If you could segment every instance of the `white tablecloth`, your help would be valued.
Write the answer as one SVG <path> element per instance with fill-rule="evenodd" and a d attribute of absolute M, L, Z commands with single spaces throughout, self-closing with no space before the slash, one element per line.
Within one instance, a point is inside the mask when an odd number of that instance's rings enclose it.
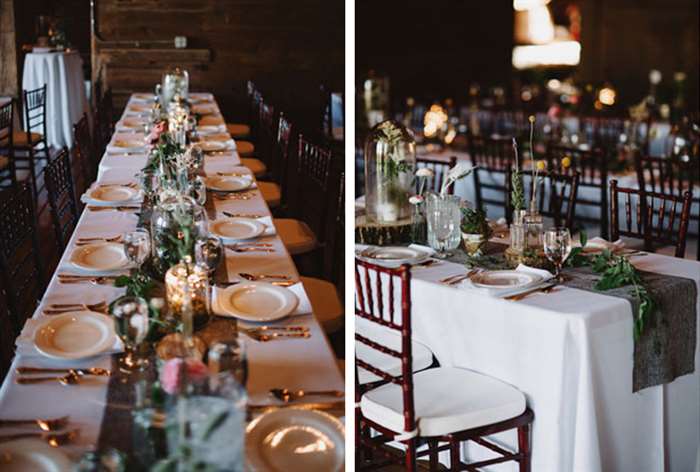
<path fill-rule="evenodd" d="M 431 348 L 442 366 L 471 369 L 510 383 L 522 391 L 535 414 L 532 443 L 532 471 L 574 471 L 578 472 L 615 471 L 693 471 L 700 452 L 700 343 L 696 346 L 695 373 L 681 377 L 669 384 L 632 393 L 633 343 L 631 305 L 625 300 L 591 292 L 562 287 L 548 295 L 533 295 L 517 303 L 435 283 L 445 276 L 464 272 L 464 266 L 444 262 L 428 268 L 413 269 L 412 289 L 414 338 Z M 700 263 L 654 254 L 632 259 L 638 269 L 691 278 L 700 286 Z M 463 454 L 473 461 L 487 457 L 478 446 L 469 446 Z M 497 440 L 514 448 L 517 441 L 515 433 L 496 436 Z M 517 470 L 517 466 L 504 464 L 484 470 L 495 471 Z"/>
<path fill-rule="evenodd" d="M 250 403 L 263 405 L 274 401 L 267 392 L 274 387 L 313 390 L 344 389 L 344 382 L 324 332 L 312 313 L 296 315 L 279 323 L 304 324 L 310 328 L 311 337 L 307 339 L 289 339 L 264 343 L 248 342 L 249 376 L 247 387 Z M 107 388 L 105 379 L 94 379 L 79 386 L 64 387 L 58 384 L 26 385 L 15 385 L 14 368 L 21 365 L 55 366 L 61 363 L 42 357 L 30 357 L 20 355 L 15 357 L 11 370 L 0 389 L 0 418 L 48 418 L 70 415 L 71 426 L 81 428 L 81 436 L 74 445 L 64 447 L 75 456 L 95 446 L 104 409 Z M 276 236 L 261 238 L 273 244 L 276 252 L 268 254 L 234 253 L 227 251 L 226 262 L 229 276 L 233 280 L 239 272 L 285 274 L 298 279 L 298 273 L 281 240 Z M 59 266 L 59 272 L 74 248 L 75 239 L 79 237 L 117 235 L 136 228 L 137 218 L 134 214 L 119 212 L 93 212 L 86 210 L 82 214 L 77 228 Z M 54 276 L 34 317 L 42 317 L 41 309 L 51 303 L 73 302 L 80 300 L 86 303 L 113 299 L 124 292 L 112 286 L 74 285 L 61 285 Z M 99 179 L 103 181 L 122 182 L 129 180 L 144 166 L 145 157 L 134 156 L 120 157 L 105 155 L 100 166 Z M 269 214 L 269 210 L 259 192 L 254 198 L 244 201 L 214 201 L 218 216 L 225 210 L 238 213 Z M 221 156 L 206 156 L 205 169 L 206 173 L 242 171 L 237 153 Z M 96 359 L 70 363 L 71 366 L 85 366 L 110 367 L 110 361 L 105 355 Z"/>
<path fill-rule="evenodd" d="M 56 147 L 73 146 L 73 125 L 89 110 L 83 76 L 83 62 L 79 54 L 74 51 L 66 53 L 61 52 L 49 53 L 28 53 L 25 58 L 22 86 L 23 90 L 34 90 L 47 84 L 47 140 L 48 144 Z"/>

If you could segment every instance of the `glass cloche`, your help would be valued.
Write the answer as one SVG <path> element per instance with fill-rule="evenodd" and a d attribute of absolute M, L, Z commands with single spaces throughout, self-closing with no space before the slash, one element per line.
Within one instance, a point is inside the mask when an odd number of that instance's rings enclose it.
<path fill-rule="evenodd" d="M 408 199 L 414 192 L 414 173 L 416 162 L 415 141 L 411 132 L 399 122 L 392 120 L 386 120 L 373 127 L 368 136 L 365 145 L 365 152 L 366 216 L 368 221 L 379 223 L 393 223 L 411 219 L 411 206 Z"/>

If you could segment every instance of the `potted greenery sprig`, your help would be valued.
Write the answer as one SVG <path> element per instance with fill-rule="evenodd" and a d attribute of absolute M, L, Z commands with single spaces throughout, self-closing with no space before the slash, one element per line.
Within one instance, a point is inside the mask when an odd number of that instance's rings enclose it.
<path fill-rule="evenodd" d="M 481 250 L 483 246 L 488 240 L 492 233 L 491 229 L 486 218 L 486 214 L 482 209 L 462 208 L 462 212 L 461 229 L 462 237 L 466 251 L 471 256 L 476 256 L 481 254 Z"/>

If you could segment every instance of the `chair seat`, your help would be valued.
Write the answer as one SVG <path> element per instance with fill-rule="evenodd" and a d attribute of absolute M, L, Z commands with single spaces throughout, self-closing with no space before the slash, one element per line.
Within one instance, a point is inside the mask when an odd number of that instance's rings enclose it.
<path fill-rule="evenodd" d="M 236 151 L 240 157 L 250 157 L 254 154 L 255 150 L 254 144 L 249 141 L 239 140 L 235 140 L 236 147 Z"/>
<path fill-rule="evenodd" d="M 257 177 L 264 176 L 267 172 L 267 168 L 265 164 L 261 160 L 254 158 L 241 158 L 241 164 L 248 169 Z"/>
<path fill-rule="evenodd" d="M 317 245 L 317 240 L 313 231 L 309 228 L 307 224 L 300 220 L 284 218 L 274 218 L 273 223 L 280 238 L 291 255 L 297 255 L 306 253 L 312 251 Z"/>
<path fill-rule="evenodd" d="M 250 126 L 245 124 L 237 123 L 227 123 L 226 126 L 228 132 L 232 138 L 236 139 L 247 138 L 250 134 Z"/>
<path fill-rule="evenodd" d="M 257 181 L 257 185 L 265 201 L 270 208 L 274 208 L 279 206 L 281 201 L 281 189 L 278 184 L 271 182 Z"/>
<path fill-rule="evenodd" d="M 10 162 L 8 157 L 0 155 L 0 170 L 4 170 L 7 166 L 8 167 Z"/>
<path fill-rule="evenodd" d="M 397 331 L 382 327 L 356 316 L 356 332 L 361 335 L 390 349 L 401 351 L 401 336 Z M 394 376 L 401 375 L 401 364 L 400 359 L 380 352 L 360 342 L 355 342 L 356 357 Z M 431 350 L 420 342 L 412 340 L 412 371 L 417 372 L 430 367 L 433 363 L 433 354 Z M 360 367 L 358 371 L 358 382 L 363 385 L 384 380 L 382 378 Z"/>
<path fill-rule="evenodd" d="M 344 319 L 344 308 L 337 292 L 335 285 L 328 281 L 317 278 L 300 276 L 300 279 L 311 304 L 314 313 L 326 333 L 330 334 L 335 332 L 342 328 Z"/>
<path fill-rule="evenodd" d="M 13 147 L 28 147 L 30 144 L 27 137 L 27 133 L 23 131 L 13 131 Z M 43 135 L 39 133 L 30 132 L 31 146 L 36 144 L 43 139 Z"/>
<path fill-rule="evenodd" d="M 526 410 L 526 399 L 522 392 L 500 380 L 468 370 L 451 367 L 430 369 L 413 374 L 415 411 L 420 437 L 440 436 L 496 423 L 517 417 Z M 403 404 L 403 397 L 401 385 L 385 384 L 364 394 L 360 402 L 360 406 L 363 416 L 395 432 L 404 432 Z"/>

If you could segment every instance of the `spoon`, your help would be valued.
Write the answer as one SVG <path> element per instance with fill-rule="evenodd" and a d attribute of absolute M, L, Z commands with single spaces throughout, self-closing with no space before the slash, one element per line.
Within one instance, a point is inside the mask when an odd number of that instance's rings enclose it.
<path fill-rule="evenodd" d="M 0 435 L 0 442 L 5 442 L 27 438 L 39 438 L 47 442 L 51 447 L 58 447 L 64 444 L 66 444 L 74 440 L 79 435 L 80 429 L 75 429 L 73 430 L 59 433 L 49 432 L 25 433 L 20 433 L 8 435 Z"/>
<path fill-rule="evenodd" d="M 65 386 L 78 384 L 80 381 L 80 375 L 76 370 L 72 369 L 64 376 L 52 377 L 18 377 L 16 380 L 17 383 L 22 384 L 31 384 L 52 381 L 58 381 L 60 384 Z"/>
<path fill-rule="evenodd" d="M 63 417 L 51 419 L 0 419 L 0 426 L 30 425 L 36 424 L 41 430 L 48 432 L 64 429 L 68 424 L 69 420 L 69 416 L 63 416 Z"/>
<path fill-rule="evenodd" d="M 274 388 L 269 390 L 270 394 L 276 398 L 286 403 L 300 399 L 306 396 L 333 396 L 339 398 L 345 396 L 344 392 L 336 390 L 316 391 L 295 390 L 297 391 L 286 389 Z"/>

